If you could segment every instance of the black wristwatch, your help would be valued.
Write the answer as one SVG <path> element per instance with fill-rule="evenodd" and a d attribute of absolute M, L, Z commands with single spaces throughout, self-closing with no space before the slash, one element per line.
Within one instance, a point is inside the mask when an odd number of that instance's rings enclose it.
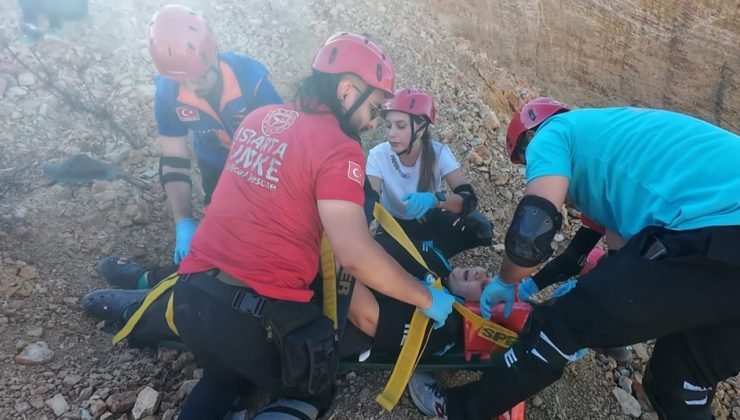
<path fill-rule="evenodd" d="M 438 201 L 437 206 L 440 206 L 440 203 L 446 201 L 447 198 L 445 193 L 443 192 L 435 192 L 435 196 Z"/>

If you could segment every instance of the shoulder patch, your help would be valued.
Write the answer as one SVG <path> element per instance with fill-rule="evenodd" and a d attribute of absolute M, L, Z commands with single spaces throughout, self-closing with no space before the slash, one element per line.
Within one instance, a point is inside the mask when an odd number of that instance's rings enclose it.
<path fill-rule="evenodd" d="M 361 166 L 357 163 L 352 161 L 348 161 L 348 178 L 353 181 L 357 182 L 361 186 L 363 186 L 363 179 L 364 175 Z"/>
<path fill-rule="evenodd" d="M 188 106 L 176 107 L 176 112 L 179 120 L 183 122 L 197 121 L 200 120 L 199 114 L 197 109 L 193 107 Z"/>

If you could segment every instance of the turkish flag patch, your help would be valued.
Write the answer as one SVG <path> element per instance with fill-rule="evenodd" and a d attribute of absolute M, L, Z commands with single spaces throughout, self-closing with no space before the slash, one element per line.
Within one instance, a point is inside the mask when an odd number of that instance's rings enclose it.
<path fill-rule="evenodd" d="M 356 182 L 361 186 L 363 186 L 363 180 L 364 174 L 362 169 L 360 165 L 352 161 L 348 161 L 348 173 L 347 175 L 349 179 Z"/>
<path fill-rule="evenodd" d="M 177 115 L 180 121 L 186 122 L 193 121 L 198 121 L 200 118 L 197 109 L 187 106 L 182 107 L 177 107 L 176 110 Z"/>

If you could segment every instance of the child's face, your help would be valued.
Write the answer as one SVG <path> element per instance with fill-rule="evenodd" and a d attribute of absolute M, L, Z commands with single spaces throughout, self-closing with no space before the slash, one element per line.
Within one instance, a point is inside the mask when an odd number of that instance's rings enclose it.
<path fill-rule="evenodd" d="M 472 268 L 454 268 L 449 276 L 448 281 L 450 292 L 463 298 L 467 301 L 471 301 L 475 302 L 479 301 L 484 287 L 490 282 L 491 276 L 484 267 L 474 267 Z"/>

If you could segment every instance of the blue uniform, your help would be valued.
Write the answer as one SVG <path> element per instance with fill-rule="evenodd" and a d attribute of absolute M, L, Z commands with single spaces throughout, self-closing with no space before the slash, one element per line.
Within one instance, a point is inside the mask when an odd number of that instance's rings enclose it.
<path fill-rule="evenodd" d="M 178 82 L 160 76 L 156 77 L 155 113 L 159 135 L 177 137 L 186 136 L 190 131 L 193 141 L 193 149 L 200 165 L 205 165 L 218 173 L 223 169 L 233 134 L 246 114 L 259 107 L 270 104 L 283 103 L 268 78 L 269 71 L 255 59 L 227 52 L 220 54 L 220 67 L 222 75 L 222 91 L 219 109 L 215 109 L 205 100 L 188 91 L 180 90 Z"/>
<path fill-rule="evenodd" d="M 647 226 L 657 226 L 678 231 L 714 226 L 740 225 L 740 136 L 693 117 L 666 111 L 625 107 L 576 110 L 554 116 L 543 123 L 526 149 L 527 182 L 542 176 L 559 175 L 569 178 L 568 196 L 578 209 L 600 224 L 628 239 Z"/>

